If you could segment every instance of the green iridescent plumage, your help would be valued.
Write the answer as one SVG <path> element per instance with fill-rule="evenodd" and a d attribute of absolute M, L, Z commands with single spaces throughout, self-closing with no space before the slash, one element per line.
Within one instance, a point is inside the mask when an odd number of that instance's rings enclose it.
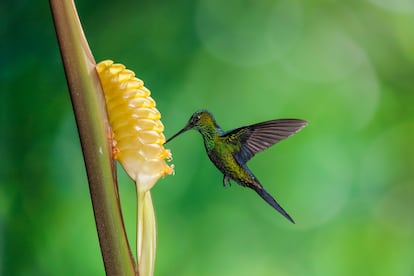
<path fill-rule="evenodd" d="M 225 132 L 218 126 L 211 113 L 205 110 L 201 110 L 194 113 L 185 127 L 166 141 L 166 143 L 182 133 L 190 129 L 195 129 L 199 131 L 203 137 L 205 148 L 210 159 L 220 171 L 224 174 L 223 183 L 224 187 L 229 184 L 231 179 L 243 186 L 248 187 L 254 190 L 268 203 L 293 223 L 295 222 L 289 215 L 263 187 L 246 165 L 247 161 L 251 159 L 257 153 L 294 134 L 307 125 L 307 121 L 296 119 L 285 119 L 273 120 L 251 125 L 238 128 L 228 132 Z"/>

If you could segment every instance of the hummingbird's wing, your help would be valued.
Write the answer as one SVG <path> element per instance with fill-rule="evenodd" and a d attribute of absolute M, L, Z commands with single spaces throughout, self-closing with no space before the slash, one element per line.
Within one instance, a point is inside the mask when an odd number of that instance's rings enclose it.
<path fill-rule="evenodd" d="M 279 119 L 259 123 L 238 128 L 228 132 L 223 135 L 223 138 L 226 138 L 227 142 L 237 145 L 241 145 L 239 150 L 234 153 L 236 159 L 242 166 L 256 154 L 264 150 L 278 142 L 296 133 L 308 124 L 306 121 L 297 119 Z"/>

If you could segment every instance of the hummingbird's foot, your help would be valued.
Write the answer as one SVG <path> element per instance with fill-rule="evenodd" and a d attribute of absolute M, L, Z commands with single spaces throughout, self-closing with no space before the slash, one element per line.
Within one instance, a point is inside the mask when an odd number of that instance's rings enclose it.
<path fill-rule="evenodd" d="M 225 175 L 224 174 L 223 183 L 223 187 L 231 186 L 231 178 Z"/>

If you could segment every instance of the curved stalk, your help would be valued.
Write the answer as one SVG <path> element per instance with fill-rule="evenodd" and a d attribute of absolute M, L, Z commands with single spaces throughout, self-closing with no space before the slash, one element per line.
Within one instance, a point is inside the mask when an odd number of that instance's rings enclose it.
<path fill-rule="evenodd" d="M 73 0 L 50 0 L 50 4 L 64 67 L 76 120 L 86 167 L 95 220 L 105 269 L 107 275 L 136 275 L 137 273 L 135 265 L 127 239 L 122 216 L 117 187 L 115 166 L 112 157 L 112 151 L 109 136 L 109 127 L 103 94 L 100 82 L 95 69 L 95 61 L 89 47 L 81 26 Z"/>

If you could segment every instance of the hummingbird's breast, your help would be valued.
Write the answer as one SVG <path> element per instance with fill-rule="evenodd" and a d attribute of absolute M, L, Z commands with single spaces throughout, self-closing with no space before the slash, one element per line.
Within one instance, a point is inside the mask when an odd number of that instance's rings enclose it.
<path fill-rule="evenodd" d="M 250 173 L 246 167 L 239 164 L 233 155 L 234 150 L 231 145 L 217 143 L 211 150 L 207 151 L 208 155 L 210 159 L 217 168 L 225 175 L 229 177 L 240 184 L 240 185 L 245 186 L 253 182 L 254 176 Z"/>

